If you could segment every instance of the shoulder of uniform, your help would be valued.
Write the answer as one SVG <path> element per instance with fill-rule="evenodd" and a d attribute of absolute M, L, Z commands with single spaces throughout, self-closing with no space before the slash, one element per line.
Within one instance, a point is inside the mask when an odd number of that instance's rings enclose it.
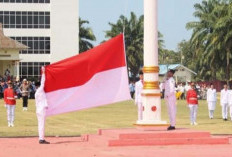
<path fill-rule="evenodd" d="M 174 78 L 172 76 L 170 79 L 171 82 L 175 82 Z"/>
<path fill-rule="evenodd" d="M 141 81 L 140 80 L 136 82 L 135 85 L 138 85 Z"/>

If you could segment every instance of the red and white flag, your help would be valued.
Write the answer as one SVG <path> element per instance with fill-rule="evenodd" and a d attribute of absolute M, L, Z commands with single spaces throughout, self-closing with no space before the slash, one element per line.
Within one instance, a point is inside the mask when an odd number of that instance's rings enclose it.
<path fill-rule="evenodd" d="M 124 44 L 123 35 L 121 34 L 108 41 L 90 50 L 80 54 L 52 64 L 45 67 L 45 84 L 44 89 L 46 96 L 48 107 L 46 112 L 46 116 L 48 116 L 90 108 L 105 105 L 130 99 L 128 80 L 127 68 L 126 64 Z"/>

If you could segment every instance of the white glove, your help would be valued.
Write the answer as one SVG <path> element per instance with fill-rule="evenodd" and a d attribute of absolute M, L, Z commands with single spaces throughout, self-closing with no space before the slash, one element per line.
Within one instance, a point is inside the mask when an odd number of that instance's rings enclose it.
<path fill-rule="evenodd" d="M 5 109 L 7 106 L 5 103 L 4 105 Z"/>

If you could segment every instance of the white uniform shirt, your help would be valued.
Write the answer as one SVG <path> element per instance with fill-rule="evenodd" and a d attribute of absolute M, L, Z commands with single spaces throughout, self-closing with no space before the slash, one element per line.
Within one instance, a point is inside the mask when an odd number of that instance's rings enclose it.
<path fill-rule="evenodd" d="M 42 74 L 41 83 L 41 85 L 37 90 L 35 94 L 36 109 L 36 113 L 39 114 L 43 114 L 43 110 L 47 107 L 48 107 L 46 96 L 45 92 L 44 91 L 45 76 L 46 75 Z"/>
<path fill-rule="evenodd" d="M 185 90 L 187 93 L 189 89 L 190 89 L 192 88 L 188 85 L 185 85 Z"/>
<path fill-rule="evenodd" d="M 228 101 L 229 97 L 229 90 L 226 90 L 225 89 L 221 90 L 220 102 L 222 106 L 223 103 L 224 104 L 228 104 L 229 100 Z"/>
<path fill-rule="evenodd" d="M 217 98 L 216 93 L 216 89 L 211 89 L 210 87 L 207 91 L 207 102 L 216 102 Z"/>
<path fill-rule="evenodd" d="M 163 89 L 163 83 L 160 83 L 159 88 L 160 86 L 160 90 L 162 93 Z"/>
<path fill-rule="evenodd" d="M 135 88 L 135 103 L 137 104 L 142 103 L 142 97 L 141 93 L 142 95 L 143 84 L 141 80 L 140 79 L 137 83 L 136 81 Z"/>
<path fill-rule="evenodd" d="M 167 80 L 165 80 L 164 85 L 165 93 L 165 97 L 175 96 L 175 79 L 174 81 L 173 77 L 172 77 Z"/>
<path fill-rule="evenodd" d="M 179 85 L 178 88 L 179 91 L 183 93 L 184 93 L 184 89 L 185 90 L 183 86 Z"/>
<path fill-rule="evenodd" d="M 229 106 L 232 106 L 232 90 L 229 90 L 228 98 L 229 96 L 228 101 Z"/>

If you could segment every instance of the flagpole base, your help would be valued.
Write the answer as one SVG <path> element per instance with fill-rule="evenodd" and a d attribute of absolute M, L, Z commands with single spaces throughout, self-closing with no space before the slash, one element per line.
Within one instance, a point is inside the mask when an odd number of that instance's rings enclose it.
<path fill-rule="evenodd" d="M 138 120 L 135 125 L 140 125 L 155 126 L 168 126 L 169 125 L 166 121 L 162 121 L 156 120 L 148 121 Z"/>
<path fill-rule="evenodd" d="M 137 128 L 136 129 L 144 131 L 163 131 L 167 129 L 167 127 L 171 124 L 169 124 L 165 121 L 151 121 L 149 122 L 145 121 L 147 122 L 143 121 L 139 121 L 139 120 L 133 125 Z"/>

